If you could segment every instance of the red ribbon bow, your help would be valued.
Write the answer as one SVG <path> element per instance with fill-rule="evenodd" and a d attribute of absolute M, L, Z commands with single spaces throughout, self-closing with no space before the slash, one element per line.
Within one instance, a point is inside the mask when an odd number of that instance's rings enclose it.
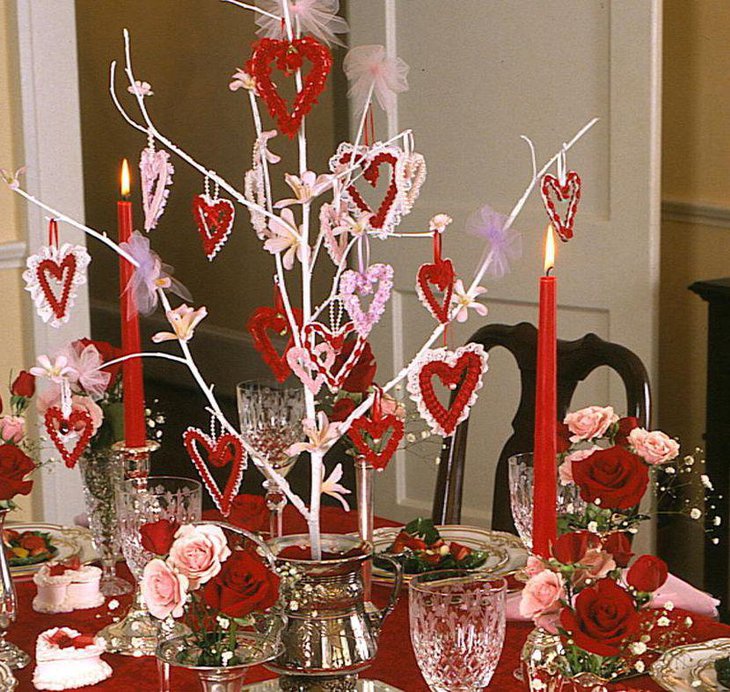
<path fill-rule="evenodd" d="M 81 561 L 79 556 L 77 555 L 60 562 L 53 564 L 49 566 L 49 576 L 60 576 L 64 574 L 68 571 L 77 571 L 81 566 Z"/>
<path fill-rule="evenodd" d="M 73 648 L 78 649 L 82 649 L 94 644 L 95 640 L 93 636 L 80 634 L 73 637 L 63 630 L 59 629 L 52 635 L 47 637 L 47 641 L 60 649 Z"/>

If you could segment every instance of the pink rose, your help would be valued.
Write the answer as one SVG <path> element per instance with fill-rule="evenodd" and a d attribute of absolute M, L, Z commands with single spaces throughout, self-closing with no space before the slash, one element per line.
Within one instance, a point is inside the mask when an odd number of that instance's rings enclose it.
<path fill-rule="evenodd" d="M 595 548 L 587 551 L 579 564 L 585 569 L 580 569 L 575 572 L 573 576 L 573 581 L 574 585 L 579 586 L 585 584 L 586 579 L 591 579 L 595 581 L 607 576 L 609 572 L 615 570 L 617 566 L 613 557 L 610 553 Z"/>
<path fill-rule="evenodd" d="M 551 615 L 555 615 L 560 609 L 561 605 L 560 600 L 565 598 L 565 594 L 562 577 L 556 573 L 546 569 L 531 577 L 524 586 L 521 596 L 519 611 L 522 617 L 533 619 L 537 623 L 540 619 L 540 626 L 549 622 Z"/>
<path fill-rule="evenodd" d="M 670 461 L 678 456 L 680 447 L 678 442 L 660 431 L 655 431 L 649 432 L 642 428 L 635 428 L 630 433 L 628 437 L 629 444 L 639 456 L 641 456 L 648 464 L 661 464 Z"/>
<path fill-rule="evenodd" d="M 594 444 L 591 448 L 587 449 L 578 450 L 566 456 L 558 470 L 560 483 L 563 485 L 568 485 L 574 483 L 572 463 L 583 460 L 590 456 L 594 451 L 602 449 Z"/>
<path fill-rule="evenodd" d="M 25 422 L 23 417 L 15 416 L 7 416 L 0 418 L 0 438 L 5 442 L 17 443 L 21 442 L 25 435 Z"/>
<path fill-rule="evenodd" d="M 175 540 L 171 546 L 168 561 L 171 566 L 183 574 L 189 579 L 191 589 L 196 589 L 218 574 L 221 569 L 221 565 L 231 554 L 224 534 L 220 527 L 212 525 L 186 525 L 179 528 L 175 535 Z"/>
<path fill-rule="evenodd" d="M 525 568 L 523 570 L 528 577 L 532 577 L 546 569 L 544 562 L 539 558 L 533 555 L 528 555 L 527 562 Z"/>
<path fill-rule="evenodd" d="M 176 618 L 183 616 L 183 608 L 187 597 L 188 581 L 186 576 L 175 571 L 163 560 L 156 558 L 146 564 L 144 569 L 140 589 L 146 605 L 150 613 L 156 618 L 164 619 L 171 615 Z"/>
<path fill-rule="evenodd" d="M 617 422 L 619 419 L 611 406 L 605 407 L 591 406 L 572 413 L 567 414 L 564 421 L 572 434 L 570 438 L 571 442 L 575 443 L 604 436 L 611 425 Z"/>

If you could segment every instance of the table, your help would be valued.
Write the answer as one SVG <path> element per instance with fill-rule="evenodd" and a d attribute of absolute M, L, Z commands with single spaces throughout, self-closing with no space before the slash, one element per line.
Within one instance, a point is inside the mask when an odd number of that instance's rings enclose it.
<path fill-rule="evenodd" d="M 399 604 L 384 625 L 380 641 L 378 657 L 365 677 L 381 680 L 408 692 L 429 692 L 420 674 L 410 643 L 407 593 L 404 589 Z M 85 633 L 94 633 L 109 623 L 114 615 L 104 606 L 98 609 L 55 615 L 42 615 L 32 611 L 31 602 L 36 590 L 32 582 L 21 582 L 16 585 L 19 603 L 19 622 L 9 630 L 9 639 L 32 655 L 38 633 L 55 626 L 69 626 Z M 102 692 L 110 690 L 133 690 L 137 692 L 158 692 L 156 664 L 154 659 L 105 655 L 106 659 L 115 671 L 113 677 L 99 685 L 78 689 Z M 498 667 L 489 689 L 503 691 L 520 689 L 512 674 L 519 661 L 519 653 L 532 625 L 524 622 L 508 622 L 505 645 Z M 324 531 L 343 533 L 356 530 L 356 512 L 346 513 L 335 507 L 323 507 L 322 524 Z M 699 641 L 716 637 L 730 636 L 730 627 L 704 617 L 696 617 L 692 635 Z M 195 677 L 176 669 L 173 673 L 173 689 L 193 692 L 198 689 Z M 32 679 L 33 663 L 17 674 L 20 692 L 33 692 Z M 647 676 L 632 680 L 629 687 L 634 690 L 660 690 Z M 305 525 L 298 515 L 286 514 L 287 533 L 303 531 Z M 274 676 L 262 667 L 251 669 L 247 683 L 267 679 Z M 373 594 L 374 600 L 382 605 L 387 598 L 389 589 L 375 585 Z M 392 526 L 397 524 L 388 520 L 376 519 L 376 526 Z M 123 612 L 129 601 L 129 597 L 117 599 L 121 601 L 119 611 Z M 621 685 L 614 689 L 626 689 Z"/>

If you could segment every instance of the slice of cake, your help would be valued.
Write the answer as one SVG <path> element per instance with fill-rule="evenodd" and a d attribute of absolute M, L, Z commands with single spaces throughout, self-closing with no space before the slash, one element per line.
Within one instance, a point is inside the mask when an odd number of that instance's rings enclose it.
<path fill-rule="evenodd" d="M 33 610 L 44 613 L 64 613 L 79 609 L 95 608 L 103 604 L 104 598 L 100 591 L 101 570 L 97 567 L 81 564 L 77 558 L 63 563 L 50 562 L 42 566 L 34 576 L 33 580 L 37 587 L 37 594 L 33 601 Z"/>
<path fill-rule="evenodd" d="M 56 691 L 94 685 L 112 676 L 112 668 L 100 658 L 105 649 L 103 640 L 89 635 L 83 635 L 74 629 L 66 627 L 48 629 L 38 636 L 36 648 L 36 667 L 33 678 L 33 684 L 37 690 L 49 690 Z"/>

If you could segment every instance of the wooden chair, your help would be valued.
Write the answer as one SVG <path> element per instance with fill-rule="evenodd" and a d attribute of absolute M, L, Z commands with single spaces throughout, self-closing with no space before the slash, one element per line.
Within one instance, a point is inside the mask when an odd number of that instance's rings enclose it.
<path fill-rule="evenodd" d="M 537 336 L 537 329 L 530 323 L 521 323 L 513 326 L 496 324 L 485 326 L 472 335 L 468 342 L 481 344 L 487 352 L 496 346 L 502 346 L 512 353 L 520 370 L 522 392 L 517 411 L 512 423 L 513 433 L 506 443 L 498 459 L 493 497 L 492 529 L 515 532 L 510 508 L 508 478 L 508 458 L 512 455 L 533 450 Z M 568 409 L 577 385 L 598 367 L 607 366 L 616 371 L 625 385 L 627 402 L 626 415 L 636 416 L 644 428 L 650 422 L 651 406 L 650 385 L 645 367 L 635 354 L 623 346 L 605 341 L 591 333 L 575 341 L 559 340 L 557 348 L 558 375 L 557 392 L 557 406 L 559 419 L 563 418 Z M 446 439 L 440 459 L 432 516 L 436 524 L 460 523 L 469 419 L 459 425 L 451 438 Z"/>

